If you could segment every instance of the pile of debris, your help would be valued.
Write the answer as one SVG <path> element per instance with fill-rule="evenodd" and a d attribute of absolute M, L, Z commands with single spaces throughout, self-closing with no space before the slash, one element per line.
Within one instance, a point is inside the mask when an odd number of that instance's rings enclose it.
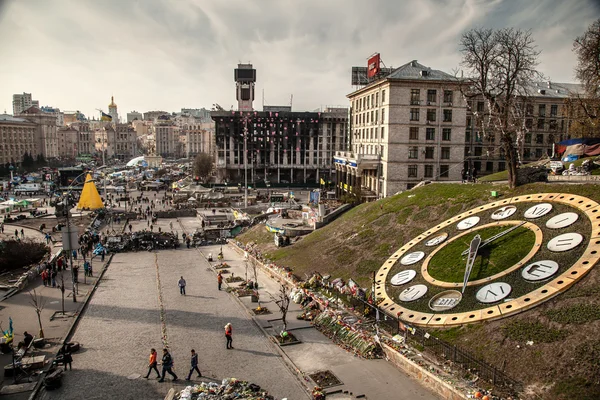
<path fill-rule="evenodd" d="M 205 382 L 192 386 L 188 386 L 176 395 L 175 398 L 181 400 L 194 400 L 198 399 L 223 400 L 234 399 L 257 400 L 275 400 L 275 398 L 262 389 L 258 385 L 244 381 L 240 381 L 234 378 L 225 378 L 220 385 L 214 382 Z"/>
<path fill-rule="evenodd" d="M 168 232 L 159 232 L 139 231 L 141 232 L 124 233 L 106 237 L 106 251 L 115 253 L 124 252 L 146 250 L 148 251 L 160 249 L 168 249 L 177 248 L 179 245 L 179 241 L 175 234 Z"/>

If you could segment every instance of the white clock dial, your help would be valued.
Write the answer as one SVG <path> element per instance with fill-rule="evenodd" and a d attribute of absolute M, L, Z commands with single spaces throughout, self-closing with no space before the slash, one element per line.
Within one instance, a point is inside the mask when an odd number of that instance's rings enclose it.
<path fill-rule="evenodd" d="M 547 214 L 551 211 L 553 207 L 552 204 L 548 203 L 542 203 L 531 207 L 524 213 L 524 217 L 529 219 L 533 219 L 541 217 Z"/>
<path fill-rule="evenodd" d="M 408 302 L 418 300 L 426 294 L 428 290 L 427 286 L 422 284 L 417 284 L 419 285 L 414 285 L 402 291 L 399 296 L 399 299 L 404 302 Z"/>
<path fill-rule="evenodd" d="M 447 290 L 439 293 L 430 299 L 429 304 L 430 309 L 434 311 L 445 311 L 453 308 L 458 305 L 462 298 L 461 292 L 456 290 Z"/>
<path fill-rule="evenodd" d="M 539 281 L 547 279 L 554 275 L 558 271 L 559 267 L 558 263 L 554 261 L 550 260 L 543 260 L 530 264 L 523 269 L 522 274 L 523 278 L 529 281 Z"/>
<path fill-rule="evenodd" d="M 482 303 L 493 303 L 501 300 L 507 297 L 510 293 L 512 289 L 510 285 L 506 283 L 500 282 L 495 282 L 482 287 L 476 294 L 476 299 Z"/>
<path fill-rule="evenodd" d="M 471 228 L 479 223 L 481 217 L 475 216 L 464 219 L 457 224 L 457 229 L 461 230 L 465 230 Z"/>
<path fill-rule="evenodd" d="M 583 240 L 583 236 L 578 233 L 567 233 L 558 236 L 550 240 L 547 245 L 548 249 L 554 252 L 561 252 L 570 250 L 574 248 L 580 244 Z"/>
<path fill-rule="evenodd" d="M 494 220 L 499 220 L 507 218 L 511 216 L 515 213 L 517 209 L 516 206 L 506 206 L 499 208 L 496 210 L 491 214 L 491 218 Z"/>
<path fill-rule="evenodd" d="M 416 271 L 414 270 L 407 270 L 400 272 L 393 276 L 391 280 L 391 284 L 395 286 L 397 286 L 405 284 L 411 281 L 416 275 Z"/>
<path fill-rule="evenodd" d="M 437 236 L 425 242 L 425 246 L 432 247 L 430 246 L 435 246 L 444 242 L 448 237 L 448 233 L 444 233 L 442 234 Z"/>
<path fill-rule="evenodd" d="M 579 216 L 576 212 L 567 212 L 555 216 L 551 218 L 546 222 L 546 226 L 551 229 L 558 229 L 566 227 L 574 223 L 578 220 Z"/>
<path fill-rule="evenodd" d="M 401 259 L 400 262 L 403 265 L 411 265 L 416 263 L 423 259 L 425 255 L 425 253 L 421 251 L 417 251 L 419 252 L 413 252 L 408 254 Z"/>

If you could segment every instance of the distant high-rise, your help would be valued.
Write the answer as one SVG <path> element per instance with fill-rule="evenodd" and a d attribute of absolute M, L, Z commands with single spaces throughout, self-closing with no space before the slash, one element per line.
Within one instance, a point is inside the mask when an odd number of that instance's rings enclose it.
<path fill-rule="evenodd" d="M 13 115 L 17 115 L 21 113 L 31 107 L 34 106 L 39 108 L 39 101 L 35 100 L 32 100 L 32 93 L 25 93 L 21 94 L 13 94 Z"/>
<path fill-rule="evenodd" d="M 127 114 L 127 123 L 131 123 L 135 120 L 139 120 L 139 121 L 143 120 L 143 114 L 139 112 L 135 111 L 133 111 L 128 113 Z"/>
<path fill-rule="evenodd" d="M 119 123 L 117 108 L 117 106 L 114 101 L 114 96 L 111 96 L 111 102 L 108 106 L 108 110 L 109 110 L 108 114 L 112 116 L 112 122 L 117 123 Z"/>
<path fill-rule="evenodd" d="M 236 83 L 236 97 L 238 101 L 238 111 L 253 111 L 254 90 L 256 79 L 256 71 L 251 64 L 238 64 L 238 68 L 234 69 L 234 79 Z"/>

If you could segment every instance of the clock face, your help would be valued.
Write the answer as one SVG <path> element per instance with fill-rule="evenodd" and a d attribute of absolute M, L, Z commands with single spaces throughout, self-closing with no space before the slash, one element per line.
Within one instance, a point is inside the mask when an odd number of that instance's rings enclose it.
<path fill-rule="evenodd" d="M 572 286 L 594 266 L 600 257 L 600 204 L 582 196 L 552 193 L 541 193 L 514 197 L 489 203 L 457 215 L 424 232 L 397 250 L 383 265 L 377 274 L 375 292 L 378 299 L 383 299 L 379 306 L 388 314 L 420 326 L 442 327 L 500 318 L 531 308 L 553 297 Z"/>

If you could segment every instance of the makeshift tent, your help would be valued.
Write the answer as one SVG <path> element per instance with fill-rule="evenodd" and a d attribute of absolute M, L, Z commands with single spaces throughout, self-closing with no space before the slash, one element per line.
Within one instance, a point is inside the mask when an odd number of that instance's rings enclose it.
<path fill-rule="evenodd" d="M 104 208 L 102 200 L 97 190 L 93 180 L 90 174 L 87 174 L 85 182 L 79 201 L 77 205 L 77 209 L 85 209 L 92 210 Z"/>

